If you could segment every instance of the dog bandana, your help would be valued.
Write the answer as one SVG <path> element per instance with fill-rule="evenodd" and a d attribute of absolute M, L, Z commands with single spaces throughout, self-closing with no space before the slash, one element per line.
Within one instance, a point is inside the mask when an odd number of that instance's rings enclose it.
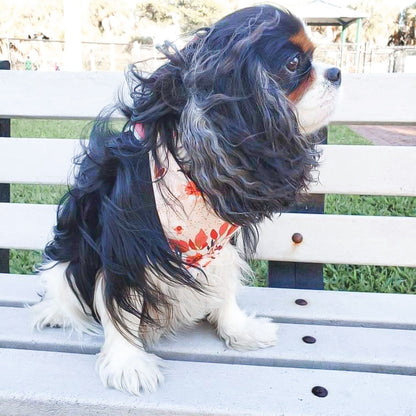
<path fill-rule="evenodd" d="M 238 226 L 225 222 L 216 215 L 204 199 L 197 187 L 183 172 L 172 155 L 168 153 L 161 161 L 161 167 L 156 167 L 154 159 L 150 156 L 150 165 L 156 206 L 161 224 L 170 245 L 173 250 L 181 253 L 182 257 L 188 268 L 192 266 L 205 267 L 215 258 L 239 228 Z M 138 122 L 135 126 L 135 136 L 139 139 L 144 136 L 143 127 Z M 163 182 L 159 179 L 163 178 Z"/>

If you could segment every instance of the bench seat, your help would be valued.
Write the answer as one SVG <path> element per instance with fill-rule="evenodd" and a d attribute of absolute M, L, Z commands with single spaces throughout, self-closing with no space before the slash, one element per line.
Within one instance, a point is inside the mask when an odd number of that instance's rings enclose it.
<path fill-rule="evenodd" d="M 23 306 L 37 301 L 39 288 L 36 276 L 1 274 L 0 279 L 0 365 L 3 374 L 0 380 L 0 415 L 48 414 L 59 409 L 59 414 L 142 415 L 271 415 L 334 416 L 333 410 L 342 406 L 348 415 L 409 416 L 416 407 L 416 396 L 405 393 L 416 389 L 415 365 L 416 349 L 416 297 L 409 295 L 327 292 L 289 289 L 243 288 L 238 299 L 244 309 L 280 322 L 280 338 L 277 347 L 243 353 L 226 349 L 208 324 L 202 323 L 195 328 L 184 331 L 173 340 L 163 339 L 152 351 L 166 360 L 166 381 L 158 392 L 137 398 L 103 387 L 94 369 L 95 357 L 103 340 L 102 336 L 81 335 L 70 330 L 48 328 L 41 332 L 31 330 L 29 310 Z M 328 390 L 327 398 L 316 397 L 311 391 L 318 385 Z M 314 337 L 315 343 L 303 342 L 304 337 Z M 295 302 L 301 298 L 308 303 L 302 306 Z"/>
<path fill-rule="evenodd" d="M 278 416 L 332 416 L 340 414 L 335 409 L 344 409 L 344 414 L 351 416 L 411 416 L 416 408 L 416 396 L 407 392 L 416 390 L 416 378 L 409 376 L 342 371 L 312 370 L 276 367 L 243 365 L 232 365 L 192 362 L 166 361 L 167 380 L 156 393 L 135 397 L 113 390 L 104 389 L 94 371 L 95 358 L 87 354 L 80 354 L 8 349 L 0 351 L 0 365 L 2 369 L 2 377 L 0 393 L 0 415 L 26 416 L 30 414 L 77 415 L 104 415 L 211 416 Z M 311 388 L 318 385 L 329 386 L 329 394 L 324 399 L 311 394 Z"/>

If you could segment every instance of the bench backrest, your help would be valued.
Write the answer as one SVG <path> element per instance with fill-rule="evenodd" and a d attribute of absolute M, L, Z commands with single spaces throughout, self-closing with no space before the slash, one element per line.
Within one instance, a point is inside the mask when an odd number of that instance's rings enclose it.
<path fill-rule="evenodd" d="M 284 214 L 261 227 L 261 237 L 257 255 L 261 259 L 298 262 L 416 266 L 413 244 L 416 233 L 416 218 L 298 214 Z M 123 73 L 20 72 L 0 71 L 0 89 L 1 93 L 0 118 L 30 118 L 87 119 L 94 118 L 100 110 L 114 100 L 123 81 Z M 318 184 L 311 187 L 310 192 L 316 194 L 351 194 L 416 196 L 416 147 L 396 147 L 323 145 Z M 344 78 L 343 97 L 332 122 L 340 124 L 416 124 L 416 107 L 412 101 L 414 95 L 409 93 L 416 90 L 416 74 L 360 75 L 345 74 Z M 72 159 L 80 150 L 78 141 L 65 139 L 0 138 L 0 183 L 51 184 L 67 184 Z M 51 235 L 50 231 L 55 221 L 55 206 L 0 203 L 0 248 L 41 249 Z M 301 244 L 292 241 L 292 235 L 299 232 L 304 238 Z"/>
<path fill-rule="evenodd" d="M 0 89 L 2 97 L 0 101 L 0 118 L 14 117 L 73 119 L 90 119 L 95 118 L 99 111 L 113 101 L 124 81 L 124 73 L 108 72 L 69 72 L 3 71 L 0 78 Z M 416 124 L 416 107 L 411 93 L 416 90 L 416 76 L 412 74 L 394 73 L 396 74 L 343 74 L 343 96 L 333 119 L 333 123 L 342 124 Z"/>

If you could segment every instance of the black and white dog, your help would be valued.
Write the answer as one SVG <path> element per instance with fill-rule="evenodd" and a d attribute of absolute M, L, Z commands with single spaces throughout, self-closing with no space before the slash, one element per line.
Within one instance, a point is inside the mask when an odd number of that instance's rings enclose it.
<path fill-rule="evenodd" d="M 54 239 L 45 248 L 45 263 L 39 275 L 45 287 L 44 299 L 33 308 L 36 327 L 55 326 L 71 327 L 82 332 L 95 332 L 101 323 L 105 339 L 96 367 L 104 384 L 133 394 L 154 390 L 163 379 L 158 358 L 144 349 L 164 335 L 203 319 L 212 323 L 228 347 L 242 350 L 268 347 L 276 343 L 277 326 L 269 320 L 246 315 L 236 304 L 235 293 L 248 268 L 229 239 L 241 230 L 247 253 L 255 249 L 256 225 L 264 219 L 287 209 L 311 181 L 311 169 L 316 166 L 318 158 L 311 135 L 327 122 L 334 107 L 341 79 L 340 70 L 312 62 L 314 48 L 299 20 L 288 12 L 271 6 L 258 6 L 240 10 L 225 17 L 210 27 L 199 30 L 181 51 L 166 42 L 162 49 L 168 61 L 148 77 L 141 76 L 133 67 L 130 72 L 132 105 L 118 105 L 128 119 L 122 132 L 111 131 L 108 116 L 96 121 L 79 167 L 75 184 L 60 205 Z"/>

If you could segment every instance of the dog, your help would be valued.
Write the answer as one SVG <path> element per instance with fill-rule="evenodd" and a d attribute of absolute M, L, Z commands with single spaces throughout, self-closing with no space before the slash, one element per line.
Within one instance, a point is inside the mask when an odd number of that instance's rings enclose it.
<path fill-rule="evenodd" d="M 111 114 L 99 116 L 93 127 L 88 144 L 79 160 L 75 183 L 59 205 L 53 240 L 46 246 L 39 276 L 45 290 L 42 301 L 33 307 L 34 325 L 39 329 L 49 326 L 70 327 L 79 332 L 94 333 L 103 328 L 105 340 L 97 359 L 97 370 L 104 385 L 137 395 L 154 390 L 163 379 L 162 360 L 146 350 L 160 338 L 204 319 L 209 320 L 229 349 L 248 350 L 273 346 L 277 340 L 277 325 L 268 319 L 249 316 L 237 306 L 236 292 L 250 269 L 234 242 L 237 233 L 241 234 L 246 257 L 256 249 L 258 223 L 288 209 L 312 181 L 311 170 L 317 166 L 319 157 L 313 138 L 314 133 L 326 124 L 334 108 L 341 80 L 340 69 L 313 62 L 314 48 L 301 21 L 286 10 L 265 5 L 242 9 L 197 32 L 181 50 L 166 41 L 160 49 L 168 60 L 149 76 L 144 76 L 132 65 L 128 74 L 131 96 L 131 103 L 120 102 L 116 107 L 124 113 L 127 121 L 121 132 L 111 126 Z"/>

